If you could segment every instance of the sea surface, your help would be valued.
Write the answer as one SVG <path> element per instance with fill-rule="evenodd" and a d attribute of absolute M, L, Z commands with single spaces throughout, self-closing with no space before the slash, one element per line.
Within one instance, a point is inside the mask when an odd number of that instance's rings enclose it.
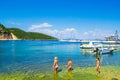
<path fill-rule="evenodd" d="M 63 69 L 67 68 L 64 66 L 67 65 L 67 59 L 70 58 L 72 59 L 73 65 L 73 69 L 76 67 L 93 67 L 96 65 L 95 56 L 93 52 L 89 50 L 88 51 L 80 49 L 79 45 L 84 43 L 78 42 L 62 42 L 55 40 L 51 41 L 47 40 L 11 40 L 5 41 L 0 41 L 0 73 L 13 73 L 17 71 L 26 72 L 30 71 L 33 72 L 39 72 L 43 73 L 52 72 L 52 68 L 54 57 L 56 56 L 58 57 L 59 65 L 59 69 Z M 120 51 L 116 51 L 110 54 L 102 55 L 101 58 L 101 62 L 102 66 L 108 66 L 106 65 L 116 66 L 120 66 Z"/>

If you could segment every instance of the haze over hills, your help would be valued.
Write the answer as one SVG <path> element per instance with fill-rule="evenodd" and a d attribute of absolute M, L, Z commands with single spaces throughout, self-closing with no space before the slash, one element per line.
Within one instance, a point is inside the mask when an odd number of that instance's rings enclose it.
<path fill-rule="evenodd" d="M 56 40 L 57 38 L 44 34 L 35 32 L 26 32 L 18 28 L 7 28 L 2 24 L 0 24 L 0 40 L 18 40 L 16 39 L 27 40 L 25 39 L 30 40 L 28 39 L 33 40 Z"/>

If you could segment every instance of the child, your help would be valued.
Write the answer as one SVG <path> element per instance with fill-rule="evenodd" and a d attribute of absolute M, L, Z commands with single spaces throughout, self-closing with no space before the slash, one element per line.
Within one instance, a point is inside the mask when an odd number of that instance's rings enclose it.
<path fill-rule="evenodd" d="M 54 61 L 53 68 L 55 75 L 58 71 L 58 58 L 56 57 L 54 57 Z"/>
<path fill-rule="evenodd" d="M 67 67 L 68 67 L 68 71 L 71 71 L 72 69 L 72 62 L 70 58 L 68 58 L 68 62 Z"/>
<path fill-rule="evenodd" d="M 100 65 L 101 65 L 99 57 L 96 57 L 96 66 L 97 76 L 100 72 Z"/>

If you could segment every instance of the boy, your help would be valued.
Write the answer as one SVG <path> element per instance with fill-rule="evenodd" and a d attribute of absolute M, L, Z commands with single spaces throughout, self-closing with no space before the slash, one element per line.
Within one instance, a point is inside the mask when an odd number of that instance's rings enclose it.
<path fill-rule="evenodd" d="M 70 58 L 68 58 L 68 62 L 67 67 L 68 67 L 68 71 L 71 71 L 72 69 L 72 62 Z"/>
<path fill-rule="evenodd" d="M 96 57 L 96 67 L 97 75 L 100 74 L 100 65 L 101 65 L 99 57 Z"/>

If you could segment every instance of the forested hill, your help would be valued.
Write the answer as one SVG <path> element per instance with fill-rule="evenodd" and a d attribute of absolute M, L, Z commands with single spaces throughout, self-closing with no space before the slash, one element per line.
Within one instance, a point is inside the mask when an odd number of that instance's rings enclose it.
<path fill-rule="evenodd" d="M 30 40 L 28 39 L 33 40 L 56 40 L 57 38 L 44 34 L 35 32 L 26 32 L 18 28 L 6 28 L 4 25 L 0 24 L 0 39 L 21 39 L 26 40 L 24 39 Z"/>

